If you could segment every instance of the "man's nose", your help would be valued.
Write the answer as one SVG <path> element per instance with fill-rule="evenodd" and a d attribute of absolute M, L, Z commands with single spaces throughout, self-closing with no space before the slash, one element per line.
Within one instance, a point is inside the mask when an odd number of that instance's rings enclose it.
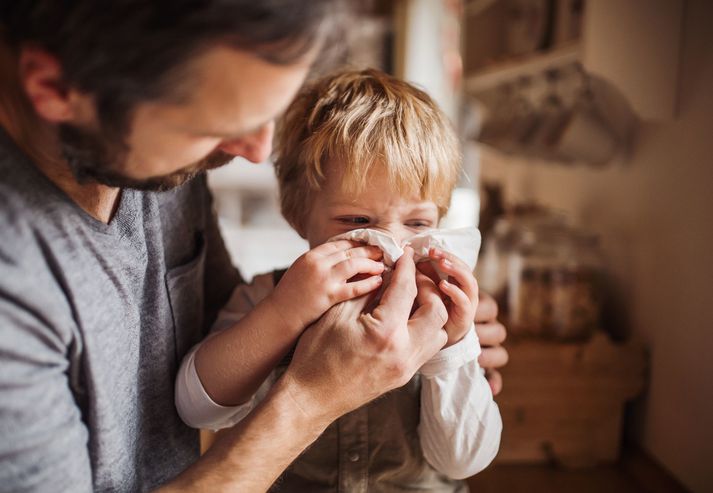
<path fill-rule="evenodd" d="M 251 134 L 222 143 L 218 148 L 219 149 L 229 154 L 242 157 L 254 163 L 260 163 L 265 161 L 270 155 L 272 148 L 272 142 L 274 131 L 274 122 L 269 122 Z"/>

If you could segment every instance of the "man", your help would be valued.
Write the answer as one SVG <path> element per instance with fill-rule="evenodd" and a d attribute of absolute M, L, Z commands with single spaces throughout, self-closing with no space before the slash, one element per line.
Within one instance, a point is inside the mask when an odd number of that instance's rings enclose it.
<path fill-rule="evenodd" d="M 112 2 L 35 0 L 1 3 L 2 35 L 0 47 L 0 231 L 0 491 L 142 491 L 160 487 L 168 491 L 259 491 L 267 489 L 281 471 L 337 417 L 408 380 L 445 342 L 443 304 L 431 280 L 417 275 L 410 257 L 401 261 L 381 305 L 369 316 L 360 316 L 363 300 L 338 305 L 304 334 L 289 370 L 262 405 L 198 460 L 198 436 L 179 421 L 173 405 L 173 378 L 184 352 L 201 338 L 240 277 L 229 261 L 217 229 L 203 172 L 240 155 L 254 162 L 264 161 L 270 152 L 273 122 L 298 89 L 330 30 L 336 2 L 280 0 L 179 2 L 175 1 L 117 0 Z M 496 345 L 505 337 L 491 302 L 485 301 L 479 311 L 481 341 Z M 501 347 L 484 352 L 486 368 L 502 365 L 507 356 Z"/>

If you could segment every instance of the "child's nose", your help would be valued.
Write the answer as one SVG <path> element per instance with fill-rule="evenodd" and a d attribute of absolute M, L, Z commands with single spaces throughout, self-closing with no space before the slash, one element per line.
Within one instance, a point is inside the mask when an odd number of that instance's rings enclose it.
<path fill-rule="evenodd" d="M 406 240 L 413 235 L 413 232 L 404 226 L 399 224 L 393 224 L 384 227 L 385 232 L 386 232 L 400 245 Z"/>

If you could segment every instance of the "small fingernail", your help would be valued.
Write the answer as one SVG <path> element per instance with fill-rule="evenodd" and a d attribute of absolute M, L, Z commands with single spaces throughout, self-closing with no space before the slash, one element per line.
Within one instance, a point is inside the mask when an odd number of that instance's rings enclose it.
<path fill-rule="evenodd" d="M 445 259 L 442 259 L 442 264 L 446 267 L 451 267 L 452 265 L 452 264 L 449 260 Z"/>

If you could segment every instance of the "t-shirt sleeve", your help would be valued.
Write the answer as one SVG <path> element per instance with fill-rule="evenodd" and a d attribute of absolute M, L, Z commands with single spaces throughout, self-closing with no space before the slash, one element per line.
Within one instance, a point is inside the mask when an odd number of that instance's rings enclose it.
<path fill-rule="evenodd" d="M 78 406 L 70 387 L 73 377 L 70 372 L 69 355 L 78 349 L 63 332 L 55 328 L 43 308 L 47 301 L 40 298 L 34 283 L 42 282 L 42 278 L 33 278 L 0 253 L 0 381 L 0 491 L 25 492 L 92 491 L 92 474 L 87 444 L 89 437 Z"/>

